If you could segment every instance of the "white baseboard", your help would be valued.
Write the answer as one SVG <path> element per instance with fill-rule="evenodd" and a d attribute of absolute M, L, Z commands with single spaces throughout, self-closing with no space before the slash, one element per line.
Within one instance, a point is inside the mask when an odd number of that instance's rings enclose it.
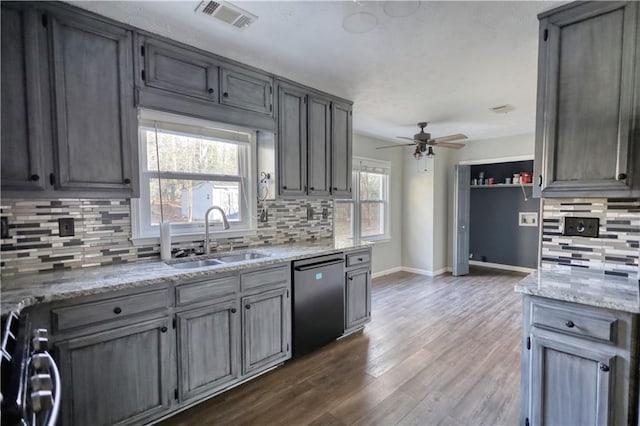
<path fill-rule="evenodd" d="M 396 267 L 392 268 L 376 272 L 372 274 L 372 278 L 376 278 L 402 271 L 402 267 Z"/>
<path fill-rule="evenodd" d="M 427 270 L 403 266 L 401 269 L 403 271 L 432 277 L 440 275 L 449 271 L 451 269 L 446 267 L 435 271 L 431 271 Z"/>
<path fill-rule="evenodd" d="M 469 260 L 469 264 L 475 266 L 485 267 L 495 269 L 506 270 L 527 273 L 532 273 L 537 269 L 508 265 L 486 262 L 471 260 Z"/>

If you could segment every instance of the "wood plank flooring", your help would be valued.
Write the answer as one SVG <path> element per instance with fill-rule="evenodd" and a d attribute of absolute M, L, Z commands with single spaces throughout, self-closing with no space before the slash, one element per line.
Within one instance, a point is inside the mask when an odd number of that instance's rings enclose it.
<path fill-rule="evenodd" d="M 272 372 L 198 405 L 163 422 L 164 426 L 208 425 L 217 424 L 262 425 L 278 424 L 285 425 L 517 425 L 519 405 L 521 300 L 512 287 L 523 275 L 475 268 L 467 277 L 453 277 L 448 274 L 433 278 L 406 273 L 397 273 L 373 281 L 372 323 L 361 332 L 331 344 L 314 353 L 289 362 Z"/>

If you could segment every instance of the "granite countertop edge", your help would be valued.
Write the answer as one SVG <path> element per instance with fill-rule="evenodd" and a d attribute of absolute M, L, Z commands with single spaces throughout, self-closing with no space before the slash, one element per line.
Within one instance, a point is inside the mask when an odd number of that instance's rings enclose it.
<path fill-rule="evenodd" d="M 515 285 L 514 290 L 519 293 L 602 308 L 632 313 L 640 313 L 640 280 L 633 278 L 625 278 L 605 275 L 601 273 L 570 273 L 565 271 L 545 270 L 538 270 L 525 277 Z"/>
<path fill-rule="evenodd" d="M 233 251 L 234 254 L 248 251 L 269 253 L 268 257 L 232 263 L 185 270 L 176 269 L 160 260 L 143 261 L 131 263 L 34 274 L 26 274 L 3 279 L 2 286 L 0 291 L 2 315 L 12 312 L 20 313 L 24 309 L 35 305 L 129 289 L 136 289 L 165 283 L 172 284 L 182 281 L 203 279 L 218 274 L 256 268 L 318 256 L 344 252 L 372 246 L 372 242 L 363 242 L 334 245 L 322 243 L 292 244 L 250 247 L 246 249 Z M 212 254 L 219 257 L 222 253 Z"/>

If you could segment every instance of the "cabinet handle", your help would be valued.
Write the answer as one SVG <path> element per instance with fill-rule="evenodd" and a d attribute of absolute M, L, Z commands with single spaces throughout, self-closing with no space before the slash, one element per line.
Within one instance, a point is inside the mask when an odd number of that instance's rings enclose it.
<path fill-rule="evenodd" d="M 131 183 L 131 179 L 127 178 L 126 178 L 123 180 L 124 184 L 129 184 Z"/>
<path fill-rule="evenodd" d="M 542 184 L 543 180 L 542 175 L 539 175 L 538 178 L 538 186 L 541 187 L 542 187 Z"/>
<path fill-rule="evenodd" d="M 113 310 L 114 313 L 116 314 L 120 314 L 122 311 L 123 310 L 119 307 L 115 307 Z"/>
<path fill-rule="evenodd" d="M 311 190 L 309 191 L 315 191 L 315 188 L 313 187 L 308 188 Z"/>
<path fill-rule="evenodd" d="M 213 88 L 209 88 L 208 91 L 209 94 L 213 94 L 214 93 L 214 89 Z"/>
<path fill-rule="evenodd" d="M 336 191 L 339 189 L 337 187 L 333 187 L 333 190 Z"/>
<path fill-rule="evenodd" d="M 610 371 L 610 367 L 607 365 L 603 363 L 600 363 L 600 370 L 604 372 L 606 372 Z"/>
<path fill-rule="evenodd" d="M 252 307 L 250 306 L 252 305 L 249 304 L 245 305 L 246 310 L 247 309 L 250 309 Z"/>
<path fill-rule="evenodd" d="M 40 176 L 36 174 L 34 174 L 30 176 L 30 180 L 36 182 L 34 181 L 38 181 L 40 180 Z"/>
<path fill-rule="evenodd" d="M 228 92 L 224 92 L 223 95 L 223 97 L 228 98 L 229 96 Z"/>
<path fill-rule="evenodd" d="M 565 323 L 565 324 L 568 328 L 572 328 L 575 327 L 575 324 L 570 320 Z"/>
<path fill-rule="evenodd" d="M 235 313 L 234 314 L 237 312 L 236 308 L 232 308 L 231 311 L 231 313 Z"/>
<path fill-rule="evenodd" d="M 364 261 L 363 260 L 363 259 L 364 258 L 360 257 L 356 259 L 360 262 Z"/>
<path fill-rule="evenodd" d="M 50 185 L 55 185 L 55 175 L 52 173 L 51 172 L 49 177 Z"/>
<path fill-rule="evenodd" d="M 349 281 L 353 281 L 353 277 L 349 277 Z"/>
<path fill-rule="evenodd" d="M 625 173 L 621 173 L 617 176 L 617 180 L 625 180 L 627 179 L 627 175 Z"/>
<path fill-rule="evenodd" d="M 165 326 L 161 327 L 160 331 L 163 333 L 167 332 L 168 330 L 169 329 Z"/>
<path fill-rule="evenodd" d="M 284 185 L 283 184 L 282 189 L 286 190 L 288 188 L 286 187 L 288 186 Z"/>

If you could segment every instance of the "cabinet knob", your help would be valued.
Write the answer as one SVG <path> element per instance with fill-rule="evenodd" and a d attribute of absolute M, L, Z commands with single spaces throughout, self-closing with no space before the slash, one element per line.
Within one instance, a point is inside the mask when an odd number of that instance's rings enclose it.
<path fill-rule="evenodd" d="M 339 189 L 337 187 L 333 187 L 333 190 L 336 191 Z"/>
<path fill-rule="evenodd" d="M 115 307 L 113 310 L 114 313 L 116 314 L 120 314 L 122 311 L 123 310 L 119 307 Z"/>
<path fill-rule="evenodd" d="M 251 309 L 251 305 L 250 304 L 246 304 L 248 305 L 245 305 L 246 310 L 247 309 Z"/>
<path fill-rule="evenodd" d="M 565 324 L 568 328 L 572 328 L 575 327 L 575 324 L 570 320 L 565 323 Z"/>
<path fill-rule="evenodd" d="M 282 189 L 286 190 L 288 188 L 286 187 L 288 186 L 284 185 L 283 184 Z"/>
<path fill-rule="evenodd" d="M 627 178 L 627 174 L 623 173 L 621 173 L 617 176 L 617 180 L 626 180 Z"/>
<path fill-rule="evenodd" d="M 132 181 L 128 178 L 126 178 L 123 180 L 124 184 L 130 184 L 131 182 Z"/>
<path fill-rule="evenodd" d="M 604 372 L 606 372 L 610 371 L 610 367 L 607 365 L 603 363 L 600 363 L 600 370 Z"/>
<path fill-rule="evenodd" d="M 213 88 L 209 88 L 208 91 L 209 94 L 213 94 L 214 93 L 214 89 Z"/>
<path fill-rule="evenodd" d="M 311 190 L 309 191 L 315 191 L 315 188 L 313 187 L 308 188 Z"/>
<path fill-rule="evenodd" d="M 36 174 L 34 174 L 30 176 L 30 180 L 35 182 L 40 180 L 40 176 Z"/>
<path fill-rule="evenodd" d="M 234 314 L 237 312 L 236 308 L 232 308 L 231 311 L 231 313 L 235 313 Z"/>
<path fill-rule="evenodd" d="M 223 95 L 223 97 L 228 98 L 229 96 L 228 92 L 224 92 Z"/>
<path fill-rule="evenodd" d="M 363 259 L 364 258 L 360 257 L 356 259 L 360 262 L 364 261 L 363 260 Z"/>
<path fill-rule="evenodd" d="M 349 281 L 353 281 L 353 277 L 349 277 Z"/>
<path fill-rule="evenodd" d="M 169 329 L 165 326 L 164 326 L 160 328 L 160 330 L 162 333 L 166 333 L 168 330 Z"/>

